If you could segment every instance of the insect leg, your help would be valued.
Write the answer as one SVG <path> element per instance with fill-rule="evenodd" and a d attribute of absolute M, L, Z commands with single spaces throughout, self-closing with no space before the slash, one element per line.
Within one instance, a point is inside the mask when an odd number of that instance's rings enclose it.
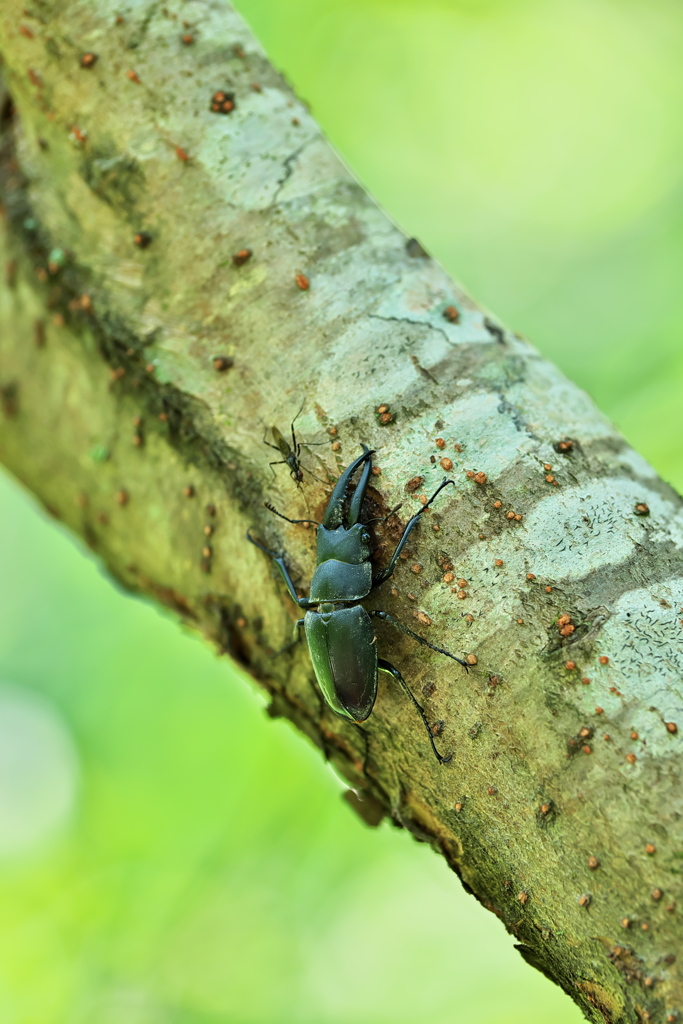
<path fill-rule="evenodd" d="M 294 626 L 292 640 L 279 649 L 272 657 L 273 660 L 297 645 L 300 639 L 300 629 L 304 624 L 304 618 L 297 620 Z"/>
<path fill-rule="evenodd" d="M 309 469 L 300 464 L 301 471 L 308 475 L 320 483 L 325 483 L 318 476 Z"/>
<path fill-rule="evenodd" d="M 430 498 L 408 522 L 401 538 L 388 565 L 380 571 L 373 581 L 373 589 L 386 581 L 393 573 L 398 559 L 406 543 L 410 533 L 418 523 L 421 516 L 443 489 L 450 484 L 455 485 L 455 481 L 451 480 L 445 479 Z"/>
<path fill-rule="evenodd" d="M 452 759 L 452 754 L 447 757 L 443 757 L 439 752 L 436 747 L 430 725 L 427 718 L 424 710 L 418 702 L 399 671 L 390 663 L 383 659 L 378 659 L 378 670 L 386 672 L 393 676 L 400 686 L 403 691 L 411 700 L 421 717 L 428 734 L 433 751 L 438 761 L 443 764 L 448 762 Z"/>
<path fill-rule="evenodd" d="M 305 403 L 305 397 L 300 408 L 291 423 L 290 428 L 291 429 L 292 445 L 293 450 L 295 451 L 298 459 L 300 445 L 297 444 L 294 426 L 295 423 L 298 418 L 303 410 Z"/>
<path fill-rule="evenodd" d="M 307 608 L 315 606 L 315 602 L 311 603 L 307 598 L 301 598 L 297 595 L 295 587 L 285 563 L 284 557 L 266 547 L 253 538 L 248 531 L 246 536 L 249 541 L 265 553 L 272 557 L 279 569 L 291 596 L 300 608 Z"/>
<path fill-rule="evenodd" d="M 469 667 L 466 661 L 462 660 L 445 649 L 433 644 L 410 629 L 393 616 L 388 613 L 381 610 L 369 610 L 368 614 L 372 617 L 379 618 L 392 624 L 403 633 L 411 637 L 419 643 L 434 651 L 442 654 L 454 660 L 464 667 L 466 671 L 469 671 Z"/>

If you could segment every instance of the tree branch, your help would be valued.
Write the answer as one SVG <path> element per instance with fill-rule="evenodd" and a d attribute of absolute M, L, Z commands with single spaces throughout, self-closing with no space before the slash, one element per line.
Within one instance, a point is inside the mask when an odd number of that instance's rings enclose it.
<path fill-rule="evenodd" d="M 120 583 L 170 606 L 192 627 L 238 659 L 272 696 L 272 713 L 286 715 L 323 750 L 359 794 L 358 810 L 375 822 L 380 809 L 441 852 L 469 890 L 516 935 L 523 956 L 564 988 L 594 1022 L 669 1020 L 683 1005 L 680 917 L 683 545 L 682 501 L 623 440 L 587 398 L 521 338 L 505 330 L 392 224 L 350 176 L 231 7 L 214 0 L 185 28 L 186 4 L 130 1 L 123 21 L 112 2 L 23 5 L 5 0 L 0 29 L 6 92 L 2 107 L 3 285 L 0 291 L 0 457 L 8 467 L 97 552 Z M 265 497 L 293 518 L 318 517 L 339 470 L 358 454 L 361 441 L 378 450 L 370 504 L 377 516 L 403 501 L 403 524 L 446 473 L 457 481 L 426 514 L 394 579 L 376 603 L 441 646 L 476 658 L 470 673 L 378 625 L 380 654 L 390 654 L 433 722 L 443 721 L 438 743 L 453 761 L 438 765 L 413 707 L 383 674 L 376 709 L 362 729 L 339 719 L 320 701 L 305 645 L 272 659 L 289 637 L 296 611 L 264 555 L 244 540 L 247 527 L 286 555 L 301 593 L 314 570 L 313 532 L 281 522 L 262 508 Z M 286 429 L 306 395 L 298 427 L 306 482 L 297 490 L 285 467 L 269 468 L 263 428 Z M 377 560 L 383 565 L 402 527 L 396 517 L 377 527 Z"/>

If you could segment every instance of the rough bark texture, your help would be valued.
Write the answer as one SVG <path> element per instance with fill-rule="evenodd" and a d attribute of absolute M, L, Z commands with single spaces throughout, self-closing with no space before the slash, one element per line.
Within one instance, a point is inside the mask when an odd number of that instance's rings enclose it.
<path fill-rule="evenodd" d="M 129 0 L 122 18 L 113 0 L 3 1 L 0 32 L 6 91 L 2 109 L 3 283 L 0 292 L 0 458 L 56 515 L 85 538 L 119 581 L 174 608 L 185 621 L 237 658 L 272 695 L 272 711 L 290 717 L 325 753 L 363 797 L 357 807 L 371 820 L 383 810 L 441 852 L 464 883 L 516 935 L 523 956 L 568 991 L 592 1021 L 672 1021 L 683 1006 L 680 893 L 683 864 L 680 773 L 683 727 L 683 512 L 680 499 L 624 441 L 587 398 L 522 339 L 491 320 L 416 244 L 411 244 L 356 184 L 232 9 L 223 2 Z M 377 603 L 440 644 L 477 656 L 470 673 L 379 626 L 379 652 L 395 661 L 442 730 L 437 741 L 454 759 L 440 767 L 410 703 L 383 676 L 375 711 L 362 730 L 339 719 L 321 704 L 304 644 L 274 661 L 270 655 L 288 639 L 296 612 L 266 556 L 243 540 L 248 527 L 287 557 L 303 592 L 314 568 L 313 533 L 278 521 L 262 507 L 266 497 L 292 516 L 320 513 L 332 480 L 364 441 L 378 450 L 369 507 L 376 515 L 402 500 L 400 515 L 377 529 L 377 558 L 386 559 L 408 516 L 443 477 L 442 457 L 456 481 L 427 513 L 393 582 L 378 592 Z M 306 395 L 298 437 L 323 444 L 301 451 L 309 475 L 299 491 L 262 442 L 265 427 L 286 428 Z M 234 94 L 230 113 L 211 111 L 213 94 Z M 247 247 L 253 255 L 239 266 L 231 257 Z M 376 409 L 388 405 L 390 422 L 382 425 Z M 219 372 L 213 357 L 235 361 Z"/>

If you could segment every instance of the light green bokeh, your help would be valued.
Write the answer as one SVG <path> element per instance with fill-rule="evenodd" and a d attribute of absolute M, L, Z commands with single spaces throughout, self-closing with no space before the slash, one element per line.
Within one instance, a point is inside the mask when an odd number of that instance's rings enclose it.
<path fill-rule="evenodd" d="M 4 700 L 25 697 L 27 716 L 37 705 L 63 739 L 46 748 L 25 732 L 25 753 L 36 760 L 25 851 L 0 862 L 0 1024 L 414 1024 L 576 1024 L 581 1016 L 567 998 L 520 960 L 498 921 L 479 907 L 433 853 L 387 826 L 366 830 L 340 800 L 341 785 L 313 750 L 284 723 L 269 721 L 251 687 L 172 621 L 140 602 L 121 596 L 74 543 L 8 481 L 0 481 L 0 738 Z M 484 302 L 537 344 L 588 390 L 666 477 L 683 488 L 683 381 L 680 180 L 682 138 L 680 49 L 683 21 L 678 4 L 654 0 L 420 2 L 416 0 L 241 0 L 239 6 L 359 176 L 385 206 Z M 55 778 L 73 778 L 72 747 L 79 766 L 70 803 L 39 792 L 51 762 Z M 47 805 L 63 807 L 60 826 L 47 813 L 42 841 L 35 826 Z M 8 813 L 0 759 L 0 819 Z"/>

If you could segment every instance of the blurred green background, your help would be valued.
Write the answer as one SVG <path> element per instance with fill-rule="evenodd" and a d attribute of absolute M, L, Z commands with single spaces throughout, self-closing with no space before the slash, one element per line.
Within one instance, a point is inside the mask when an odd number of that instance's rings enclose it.
<path fill-rule="evenodd" d="M 0 1024 L 405 1024 L 428 1020 L 433 1024 L 576 1024 L 581 1016 L 567 997 L 521 961 L 499 922 L 476 904 L 432 852 L 387 826 L 366 830 L 339 798 L 343 787 L 312 749 L 284 723 L 267 720 L 261 699 L 239 675 L 152 607 L 121 595 L 80 547 L 41 514 L 12 481 L 0 482 Z M 360 178 L 395 218 L 513 328 L 526 334 L 588 391 L 666 478 L 683 490 L 683 378 L 681 260 L 683 12 L 674 0 L 240 0 L 239 7 Z"/>

